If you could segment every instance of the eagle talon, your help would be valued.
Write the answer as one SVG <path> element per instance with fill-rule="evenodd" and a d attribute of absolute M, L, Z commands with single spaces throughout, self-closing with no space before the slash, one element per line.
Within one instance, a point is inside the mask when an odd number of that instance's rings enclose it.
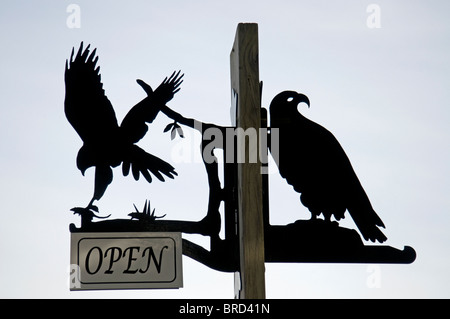
<path fill-rule="evenodd" d="M 82 227 L 86 226 L 92 222 L 93 218 L 105 219 L 111 216 L 111 214 L 107 216 L 99 216 L 94 213 L 98 211 L 98 207 L 91 204 L 85 208 L 79 207 L 75 207 L 70 210 L 75 214 L 76 214 L 80 215 L 81 219 L 81 225 Z"/>

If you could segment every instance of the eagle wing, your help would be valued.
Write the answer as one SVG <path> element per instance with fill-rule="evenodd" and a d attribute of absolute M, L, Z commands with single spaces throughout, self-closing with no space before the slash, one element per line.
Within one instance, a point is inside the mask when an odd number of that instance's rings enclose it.
<path fill-rule="evenodd" d="M 104 91 L 99 72 L 101 67 L 95 67 L 98 59 L 95 48 L 90 54 L 89 45 L 83 51 L 83 41 L 74 59 L 74 49 L 72 49 L 72 53 L 69 61 L 66 60 L 65 73 L 65 86 L 66 90 L 65 101 L 65 113 L 68 120 L 84 142 L 99 142 L 111 138 L 112 131 L 117 130 L 118 126 L 117 119 L 113 108 Z"/>

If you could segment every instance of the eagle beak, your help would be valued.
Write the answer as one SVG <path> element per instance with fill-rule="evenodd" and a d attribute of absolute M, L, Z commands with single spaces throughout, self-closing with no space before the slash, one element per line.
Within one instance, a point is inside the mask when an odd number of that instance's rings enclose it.
<path fill-rule="evenodd" d="M 307 96 L 303 94 L 300 94 L 300 92 L 297 96 L 296 100 L 298 103 L 298 104 L 302 103 L 306 103 L 308 106 L 309 108 L 310 106 L 310 102 Z"/>

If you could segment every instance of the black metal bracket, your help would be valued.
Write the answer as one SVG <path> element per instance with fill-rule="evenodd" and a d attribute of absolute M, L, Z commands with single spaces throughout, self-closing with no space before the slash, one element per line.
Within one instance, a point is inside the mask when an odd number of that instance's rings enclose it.
<path fill-rule="evenodd" d="M 145 231 L 157 232 L 161 231 L 182 232 L 188 234 L 199 234 L 210 237 L 210 251 L 190 241 L 183 239 L 183 254 L 213 269 L 225 272 L 236 272 L 239 268 L 238 258 L 239 250 L 237 238 L 237 224 L 236 217 L 237 205 L 235 193 L 236 189 L 236 162 L 226 162 L 227 152 L 225 145 L 236 145 L 236 143 L 223 143 L 223 159 L 224 185 L 219 184 L 219 160 L 209 161 L 213 154 L 208 154 L 209 160 L 205 161 L 204 154 L 206 144 L 203 138 L 201 150 L 203 161 L 208 176 L 209 190 L 209 201 L 206 216 L 198 222 L 170 220 L 134 220 L 120 219 L 84 222 L 81 228 L 77 228 L 72 223 L 69 228 L 73 232 L 112 232 Z M 269 224 L 269 187 L 268 174 L 263 174 L 263 208 L 265 231 L 265 262 L 290 262 L 297 263 L 301 262 L 326 263 L 412 263 L 416 256 L 414 249 L 408 246 L 401 250 L 386 245 L 364 245 L 358 233 L 354 230 L 340 227 L 337 222 L 329 222 L 322 220 L 299 220 L 292 224 L 281 226 Z M 208 128 L 219 129 L 225 139 L 227 128 L 186 118 L 165 106 L 162 111 L 176 122 L 201 131 L 202 135 Z M 220 239 L 219 233 L 223 221 L 225 224 L 225 239 Z M 262 127 L 267 127 L 267 112 L 263 110 Z M 219 210 L 221 202 L 224 202 L 224 219 L 222 222 Z"/>

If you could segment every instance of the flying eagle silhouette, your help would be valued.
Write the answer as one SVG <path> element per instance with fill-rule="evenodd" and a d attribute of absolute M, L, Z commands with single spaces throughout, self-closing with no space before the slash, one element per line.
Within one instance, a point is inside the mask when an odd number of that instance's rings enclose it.
<path fill-rule="evenodd" d="M 293 91 L 284 91 L 277 95 L 270 104 L 270 114 L 271 128 L 279 128 L 279 135 L 278 156 L 273 156 L 279 169 L 280 175 L 299 193 L 302 204 L 308 208 L 314 220 L 321 213 L 328 222 L 333 215 L 337 220 L 344 218 L 344 214 L 347 209 L 365 240 L 384 242 L 388 238 L 378 229 L 385 226 L 374 210 L 345 152 L 333 134 L 323 127 L 303 116 L 297 109 L 299 103 L 306 103 L 309 108 L 310 102 L 306 96 Z M 269 150 L 273 151 L 273 145 Z"/>
<path fill-rule="evenodd" d="M 135 144 L 146 134 L 148 128 L 146 123 L 151 123 L 155 118 L 161 107 L 173 98 L 174 94 L 179 91 L 183 75 L 174 72 L 170 77 L 165 79 L 154 92 L 148 84 L 141 80 L 137 80 L 138 84 L 144 89 L 148 96 L 133 107 L 124 118 L 119 127 L 114 110 L 104 91 L 99 72 L 101 67 L 95 67 L 98 60 L 95 48 L 90 54 L 89 45 L 83 51 L 83 41 L 75 57 L 73 47 L 70 59 L 65 66 L 65 113 L 68 120 L 77 132 L 83 141 L 83 145 L 77 154 L 76 165 L 83 175 L 88 168 L 95 167 L 95 173 L 94 194 L 86 209 L 98 210 L 92 203 L 100 199 L 113 178 L 112 168 L 122 164 L 123 175 L 128 176 L 131 167 L 133 177 L 138 180 L 141 173 L 148 182 L 152 181 L 151 173 L 161 181 L 165 181 L 163 175 L 172 178 L 177 174 L 170 164 L 146 152 Z M 81 208 L 71 210 L 79 213 Z"/>

